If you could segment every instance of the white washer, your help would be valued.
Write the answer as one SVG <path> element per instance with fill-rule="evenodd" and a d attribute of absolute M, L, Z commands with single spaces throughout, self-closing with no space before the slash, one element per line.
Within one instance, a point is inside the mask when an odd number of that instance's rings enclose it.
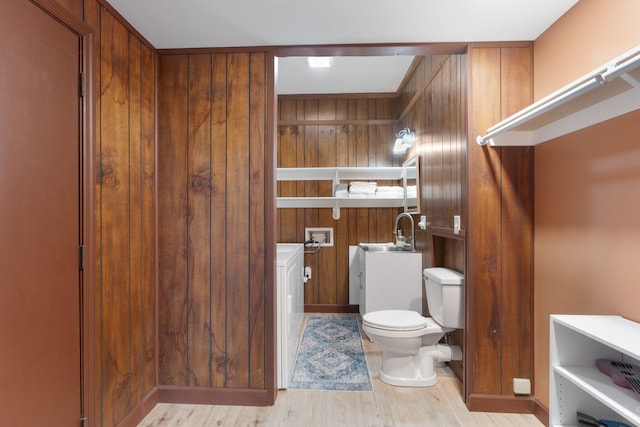
<path fill-rule="evenodd" d="M 277 243 L 277 250 L 277 373 L 277 386 L 281 389 L 287 389 L 294 366 L 300 330 L 304 317 L 304 248 L 302 244 Z"/>

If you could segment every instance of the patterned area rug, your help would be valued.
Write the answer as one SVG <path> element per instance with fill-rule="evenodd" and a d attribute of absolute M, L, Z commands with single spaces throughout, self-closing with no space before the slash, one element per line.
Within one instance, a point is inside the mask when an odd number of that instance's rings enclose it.
<path fill-rule="evenodd" d="M 307 390 L 350 391 L 373 391 L 368 367 L 363 348 L 357 317 L 310 316 L 307 320 L 290 383 L 288 389 Z"/>

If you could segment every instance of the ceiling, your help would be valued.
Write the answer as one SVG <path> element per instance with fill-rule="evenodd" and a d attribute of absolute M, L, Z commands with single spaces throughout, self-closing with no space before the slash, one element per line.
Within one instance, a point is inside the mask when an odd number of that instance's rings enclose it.
<path fill-rule="evenodd" d="M 487 41 L 511 41 L 534 40 L 579 0 L 290 0 L 108 0 L 110 4 L 157 49 L 209 47 L 272 46 L 402 43 L 433 43 Z M 351 57 L 334 61 L 336 69 L 308 70 L 302 58 L 284 58 L 279 64 L 278 93 L 365 93 L 394 92 L 402 80 L 411 61 L 411 57 L 398 58 L 390 57 Z"/>

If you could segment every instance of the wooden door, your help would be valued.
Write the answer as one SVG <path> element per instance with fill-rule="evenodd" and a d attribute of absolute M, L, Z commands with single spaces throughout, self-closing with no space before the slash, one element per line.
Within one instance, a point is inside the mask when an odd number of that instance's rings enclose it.
<path fill-rule="evenodd" d="M 0 424 L 10 426 L 78 426 L 81 415 L 81 275 L 78 256 L 81 236 L 81 118 L 79 84 L 81 38 L 28 0 L 4 0 L 0 17 L 0 418 Z"/>

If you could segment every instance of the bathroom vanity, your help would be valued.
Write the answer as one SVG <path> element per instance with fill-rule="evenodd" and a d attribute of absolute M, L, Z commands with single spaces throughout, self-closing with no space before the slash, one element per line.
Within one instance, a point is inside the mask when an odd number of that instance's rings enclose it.
<path fill-rule="evenodd" d="M 379 244 L 361 244 L 356 248 L 354 258 L 351 264 L 350 278 L 356 282 L 352 285 L 351 300 L 357 298 L 361 315 L 373 311 L 392 309 L 409 309 L 422 313 L 423 290 L 422 281 L 422 254 L 417 252 L 401 250 L 390 243 L 381 243 Z"/>

